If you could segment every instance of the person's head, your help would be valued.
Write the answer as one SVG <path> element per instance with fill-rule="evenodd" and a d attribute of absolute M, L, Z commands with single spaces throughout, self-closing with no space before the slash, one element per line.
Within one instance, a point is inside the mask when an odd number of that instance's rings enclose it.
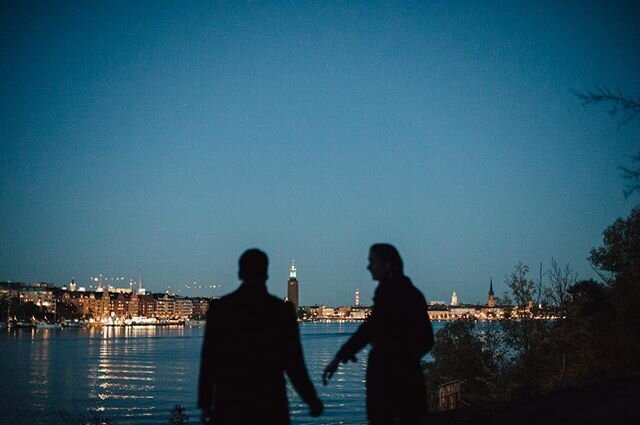
<path fill-rule="evenodd" d="M 397 250 L 393 245 L 381 243 L 378 243 L 371 246 L 369 254 L 369 264 L 367 268 L 371 273 L 372 279 L 377 281 L 402 276 L 404 273 L 402 260 Z"/>
<path fill-rule="evenodd" d="M 266 281 L 268 277 L 268 257 L 263 251 L 254 248 L 245 251 L 241 256 L 239 260 L 239 268 L 238 275 L 241 281 Z"/>

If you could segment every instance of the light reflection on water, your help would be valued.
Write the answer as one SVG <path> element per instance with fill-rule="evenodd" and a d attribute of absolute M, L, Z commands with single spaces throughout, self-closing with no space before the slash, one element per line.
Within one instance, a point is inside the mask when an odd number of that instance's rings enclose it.
<path fill-rule="evenodd" d="M 0 367 L 5 385 L 0 385 L 0 423 L 41 424 L 62 424 L 58 410 L 64 408 L 68 413 L 84 414 L 88 408 L 96 409 L 111 420 L 113 425 L 141 425 L 166 423 L 171 409 L 178 404 L 185 407 L 192 423 L 198 423 L 199 413 L 195 405 L 203 328 L 177 327 L 107 327 L 101 328 L 46 330 L 21 329 L 0 331 Z M 305 323 L 300 326 L 304 352 L 309 372 L 321 398 L 325 403 L 325 414 L 319 419 L 310 418 L 307 408 L 289 384 L 288 389 L 292 422 L 296 424 L 354 424 L 365 423 L 365 387 L 366 351 L 359 353 L 357 362 L 341 366 L 327 387 L 321 384 L 322 369 L 333 357 L 336 351 L 356 329 L 357 323 Z"/>
<path fill-rule="evenodd" d="M 49 339 L 47 337 L 38 343 L 34 344 L 30 354 L 29 385 L 29 392 L 31 400 L 33 400 L 33 410 L 39 412 L 44 411 L 46 407 L 49 393 L 49 369 L 51 365 L 49 358 Z M 36 341 L 36 331 L 32 329 L 31 334 L 32 341 Z M 44 330 L 45 333 L 50 330 Z"/>

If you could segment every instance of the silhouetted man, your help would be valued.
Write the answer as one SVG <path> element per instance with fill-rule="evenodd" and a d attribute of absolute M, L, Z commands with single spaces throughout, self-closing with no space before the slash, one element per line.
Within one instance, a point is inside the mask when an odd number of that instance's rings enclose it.
<path fill-rule="evenodd" d="M 278 425 L 290 423 L 288 402 L 284 375 L 285 371 L 299 395 L 309 406 L 311 416 L 318 416 L 323 412 L 323 406 L 309 377 L 304 361 L 296 316 L 292 305 L 269 294 L 266 287 L 268 259 L 265 253 L 256 249 L 249 249 L 240 257 L 238 274 L 242 284 L 236 291 L 212 302 L 209 308 L 202 352 L 199 386 L 198 406 L 202 411 L 202 422 L 223 425 L 233 424 L 244 425 L 261 423 Z"/>
<path fill-rule="evenodd" d="M 420 363 L 421 359 L 433 346 L 433 330 L 428 316 L 425 298 L 421 293 L 404 274 L 402 261 L 398 252 L 391 244 L 375 244 L 370 249 L 368 269 L 371 273 L 372 279 L 380 282 L 374 294 L 374 303 L 371 314 L 337 353 L 335 357 L 326 367 L 323 374 L 323 380 L 325 385 L 337 369 L 340 362 L 355 361 L 355 355 L 368 344 L 372 345 L 368 360 L 366 381 L 367 393 L 366 404 L 369 423 L 373 425 L 392 424 L 421 424 L 427 413 L 427 400 L 425 384 Z"/>

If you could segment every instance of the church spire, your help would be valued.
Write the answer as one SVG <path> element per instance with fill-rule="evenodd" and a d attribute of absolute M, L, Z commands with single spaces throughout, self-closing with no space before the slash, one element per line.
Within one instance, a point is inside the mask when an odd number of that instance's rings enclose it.
<path fill-rule="evenodd" d="M 492 308 L 495 307 L 495 300 L 492 282 L 492 276 L 490 279 L 490 288 L 488 296 L 488 301 L 487 303 L 488 307 Z"/>

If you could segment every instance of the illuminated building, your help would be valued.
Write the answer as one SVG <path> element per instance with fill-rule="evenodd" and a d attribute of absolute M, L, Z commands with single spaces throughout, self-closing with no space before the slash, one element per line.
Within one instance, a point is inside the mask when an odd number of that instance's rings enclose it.
<path fill-rule="evenodd" d="M 458 304 L 458 298 L 456 292 L 454 291 L 451 297 L 451 306 L 457 306 Z"/>
<path fill-rule="evenodd" d="M 299 284 L 297 278 L 297 271 L 294 263 L 292 263 L 290 270 L 288 283 L 287 288 L 287 298 L 294 306 L 296 312 L 299 305 Z"/>
<path fill-rule="evenodd" d="M 21 304 L 30 302 L 40 307 L 44 307 L 49 311 L 55 311 L 56 306 L 55 303 L 55 299 L 53 290 L 44 286 L 37 286 L 33 285 L 33 286 L 21 289 L 19 292 L 19 300 Z"/>
<path fill-rule="evenodd" d="M 192 316 L 193 312 L 193 304 L 191 299 L 182 297 L 176 297 L 174 304 L 174 317 L 181 319 L 186 319 Z"/>
<path fill-rule="evenodd" d="M 156 316 L 156 302 L 154 296 L 151 294 L 143 294 L 138 296 L 139 310 L 140 315 L 144 317 L 150 318 Z"/>
<path fill-rule="evenodd" d="M 176 297 L 172 295 L 166 294 L 154 294 L 154 298 L 156 303 L 155 309 L 156 308 L 155 317 L 162 319 L 169 319 L 174 317 L 175 311 L 175 301 Z"/>
<path fill-rule="evenodd" d="M 110 312 L 117 317 L 125 317 L 127 310 L 127 300 L 124 292 L 109 292 L 102 296 L 108 296 L 110 302 L 109 307 Z"/>
<path fill-rule="evenodd" d="M 127 317 L 139 316 L 140 308 L 139 296 L 134 292 L 127 296 L 128 301 L 126 311 L 127 309 Z"/>
<path fill-rule="evenodd" d="M 197 298 L 191 298 L 192 304 L 192 316 L 203 317 L 207 313 L 209 306 L 210 302 L 210 298 L 195 297 Z"/>

